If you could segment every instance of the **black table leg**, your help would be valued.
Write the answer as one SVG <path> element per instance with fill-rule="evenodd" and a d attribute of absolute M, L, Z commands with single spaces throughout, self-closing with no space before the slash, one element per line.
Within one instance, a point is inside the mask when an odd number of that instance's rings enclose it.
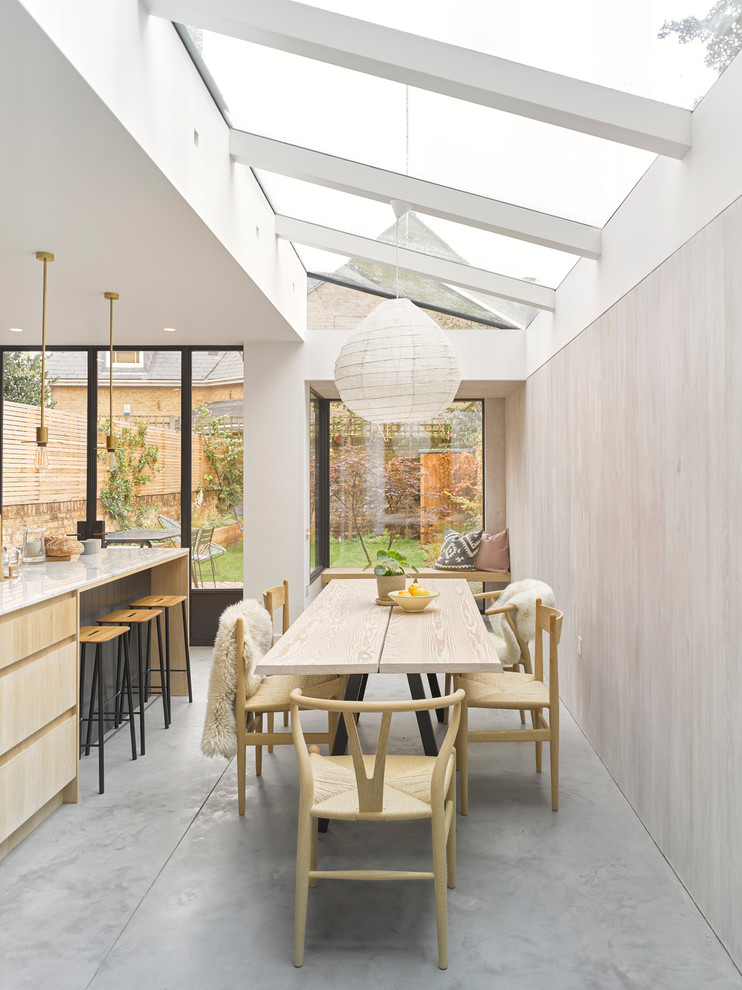
<path fill-rule="evenodd" d="M 417 711 L 416 716 L 425 754 L 429 756 L 438 756 L 438 749 L 434 734 L 429 711 Z M 407 676 L 411 697 L 416 700 L 424 700 L 426 697 L 420 674 L 408 673 Z"/>
<path fill-rule="evenodd" d="M 433 673 L 427 673 L 428 680 L 431 692 L 431 697 L 441 697 L 441 694 L 437 675 Z M 437 718 L 439 723 L 443 723 L 444 719 L 445 709 L 441 708 L 436 710 Z"/>
<path fill-rule="evenodd" d="M 363 700 L 368 676 L 367 674 L 351 674 L 348 678 L 348 682 L 344 699 L 354 701 Z M 345 754 L 347 743 L 347 729 L 342 714 L 338 721 L 336 732 L 331 750 L 331 756 L 340 756 Z M 318 832 L 326 832 L 329 824 L 329 819 L 318 819 Z"/>

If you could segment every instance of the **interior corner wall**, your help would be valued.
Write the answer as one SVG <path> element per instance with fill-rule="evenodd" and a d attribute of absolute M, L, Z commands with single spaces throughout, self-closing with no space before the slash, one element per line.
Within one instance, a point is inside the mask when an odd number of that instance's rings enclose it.
<path fill-rule="evenodd" d="M 300 343 L 252 343 L 244 347 L 245 380 L 244 517 L 244 597 L 261 599 L 263 589 L 289 581 L 291 622 L 295 620 L 304 608 L 309 566 L 308 417 L 307 389 L 304 385 L 304 354 Z"/>
<path fill-rule="evenodd" d="M 593 746 L 737 964 L 742 965 L 742 719 L 742 668 L 736 620 L 742 613 L 742 463 L 739 444 L 742 400 L 742 203 L 738 199 L 537 371 L 506 400 L 508 519 L 517 577 L 530 576 L 550 582 L 565 617 L 560 652 L 560 694 Z M 561 766 L 565 793 L 558 815 L 569 816 L 569 763 Z M 576 654 L 576 636 L 583 637 L 582 658 Z"/>

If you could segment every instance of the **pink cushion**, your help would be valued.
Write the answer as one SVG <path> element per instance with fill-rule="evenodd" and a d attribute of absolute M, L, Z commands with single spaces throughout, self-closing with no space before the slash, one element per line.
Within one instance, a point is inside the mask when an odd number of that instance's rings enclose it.
<path fill-rule="evenodd" d="M 509 531 L 506 529 L 496 534 L 483 533 L 475 564 L 475 570 L 506 572 L 510 571 L 509 548 Z"/>

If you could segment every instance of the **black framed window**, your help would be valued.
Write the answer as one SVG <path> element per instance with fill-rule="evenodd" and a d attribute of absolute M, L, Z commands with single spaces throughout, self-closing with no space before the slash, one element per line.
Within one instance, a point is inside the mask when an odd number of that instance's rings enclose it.
<path fill-rule="evenodd" d="M 160 516 L 173 519 L 179 527 L 182 546 L 190 546 L 192 513 L 200 491 L 216 504 L 220 495 L 223 430 L 236 468 L 230 474 L 229 519 L 207 520 L 213 527 L 211 555 L 223 560 L 232 551 L 239 554 L 234 580 L 224 581 L 216 562 L 212 572 L 210 560 L 197 589 L 241 594 L 242 522 L 240 500 L 231 497 L 241 486 L 241 453 L 243 371 L 241 347 L 165 347 L 154 350 L 138 346 L 116 353 L 113 382 L 114 390 L 113 426 L 120 452 L 130 462 L 149 461 L 128 470 L 134 491 L 125 504 L 122 500 L 126 485 L 111 478 L 101 451 L 109 424 L 109 352 L 83 346 L 47 348 L 44 390 L 44 419 L 49 432 L 49 471 L 34 470 L 35 428 L 39 425 L 42 401 L 40 348 L 0 346 L 0 380 L 3 394 L 0 404 L 0 503 L 3 507 L 6 532 L 34 525 L 57 535 L 76 532 L 82 522 L 89 537 L 96 519 L 105 518 L 107 530 L 161 526 Z M 200 448 L 208 445 L 202 429 L 197 437 L 192 431 L 193 410 L 198 408 L 208 424 L 218 470 Z"/>
<path fill-rule="evenodd" d="M 329 530 L 328 493 L 329 411 L 329 402 L 311 391 L 309 414 L 309 506 L 310 580 L 314 581 L 329 564 L 329 554 L 328 535 Z"/>
<path fill-rule="evenodd" d="M 374 560 L 379 550 L 395 549 L 417 566 L 430 566 L 437 559 L 445 530 L 449 528 L 461 532 L 483 528 L 484 512 L 483 456 L 484 438 L 484 401 L 478 400 L 457 400 L 435 421 L 425 424 L 389 424 L 380 429 L 356 416 L 340 401 L 319 399 L 319 408 L 325 407 L 327 420 L 322 423 L 322 437 L 326 438 L 326 465 L 321 474 L 326 487 L 319 498 L 316 518 L 324 521 L 322 557 L 328 567 L 363 567 Z"/>

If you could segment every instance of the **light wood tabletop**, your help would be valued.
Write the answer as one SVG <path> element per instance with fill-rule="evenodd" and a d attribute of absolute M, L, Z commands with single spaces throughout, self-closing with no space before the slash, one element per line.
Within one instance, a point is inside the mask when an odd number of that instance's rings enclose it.
<path fill-rule="evenodd" d="M 278 674 L 329 674 L 376 673 L 389 620 L 389 609 L 375 604 L 376 586 L 357 581 L 337 581 L 330 584 L 311 603 L 256 666 L 255 671 L 258 676 Z"/>
<path fill-rule="evenodd" d="M 425 581 L 427 589 L 441 593 L 423 612 L 408 613 L 397 607 L 377 606 L 375 582 L 336 579 L 327 586 L 256 666 L 256 675 L 270 674 L 437 673 L 460 671 L 502 671 L 500 663 L 466 580 Z"/>
<path fill-rule="evenodd" d="M 502 666 L 466 579 L 456 580 L 426 580 L 423 586 L 429 590 L 440 592 L 440 597 L 436 599 L 421 612 L 407 613 L 398 607 L 392 608 L 390 621 L 381 656 L 379 672 L 388 673 L 502 672 Z"/>

